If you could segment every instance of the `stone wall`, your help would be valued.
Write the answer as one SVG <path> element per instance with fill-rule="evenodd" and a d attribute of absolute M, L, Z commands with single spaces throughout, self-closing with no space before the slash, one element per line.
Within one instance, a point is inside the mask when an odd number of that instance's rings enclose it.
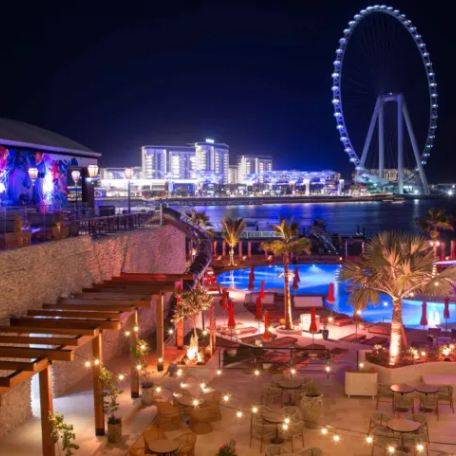
<path fill-rule="evenodd" d="M 45 303 L 54 303 L 60 296 L 80 292 L 82 288 L 112 277 L 122 272 L 154 272 L 177 273 L 185 271 L 185 235 L 174 226 L 165 225 L 107 237 L 94 240 L 88 236 L 84 236 L 30 246 L 0 253 L 0 275 L 1 279 L 0 308 L 0 322 L 5 325 L 12 315 L 23 315 L 28 309 L 39 308 Z M 31 414 L 30 382 L 26 382 L 3 396 L 0 407 L 0 437 L 29 418 Z M 53 367 L 53 376 L 55 393 L 62 394 L 69 389 L 87 373 L 82 364 L 90 352 L 90 347 L 81 347 L 77 352 L 77 360 L 71 363 L 55 363 Z M 104 342 L 103 354 L 106 362 L 120 352 L 128 350 L 125 338 L 120 331 L 105 331 L 103 336 Z M 141 313 L 141 325 L 150 330 L 155 323 L 155 313 L 150 309 L 143 309 Z"/>

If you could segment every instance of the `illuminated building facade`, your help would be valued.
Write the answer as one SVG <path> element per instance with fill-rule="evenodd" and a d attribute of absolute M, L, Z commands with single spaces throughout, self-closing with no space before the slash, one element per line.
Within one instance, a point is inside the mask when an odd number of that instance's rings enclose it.
<path fill-rule="evenodd" d="M 273 161 L 271 156 L 244 155 L 238 157 L 238 183 L 244 183 L 245 178 L 250 175 L 257 175 L 261 177 L 264 173 L 273 171 Z"/>
<path fill-rule="evenodd" d="M 197 179 L 204 181 L 209 181 L 214 183 L 227 184 L 229 180 L 229 145 L 222 143 L 217 143 L 213 140 L 208 138 L 203 142 L 195 142 L 195 168 Z"/>

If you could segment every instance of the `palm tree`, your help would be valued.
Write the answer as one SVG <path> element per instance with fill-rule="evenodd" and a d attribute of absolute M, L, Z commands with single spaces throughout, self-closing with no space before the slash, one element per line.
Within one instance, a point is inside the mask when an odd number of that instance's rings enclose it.
<path fill-rule="evenodd" d="M 194 208 L 190 210 L 192 211 L 186 213 L 187 216 L 191 219 L 193 223 L 201 228 L 210 234 L 212 233 L 211 228 L 212 230 L 212 224 L 208 215 L 203 211 L 198 211 Z"/>
<path fill-rule="evenodd" d="M 454 218 L 443 208 L 430 208 L 427 212 L 426 218 L 417 218 L 416 222 L 421 229 L 428 234 L 431 239 L 437 239 L 440 235 L 441 231 L 454 231 Z"/>
<path fill-rule="evenodd" d="M 305 237 L 299 237 L 299 227 L 297 223 L 292 221 L 288 222 L 284 219 L 277 225 L 273 225 L 273 229 L 280 237 L 271 241 L 262 242 L 261 247 L 265 252 L 272 251 L 274 255 L 282 255 L 284 266 L 284 309 L 285 329 L 292 329 L 291 298 L 290 300 L 289 283 L 290 276 L 289 267 L 290 255 L 304 252 L 310 255 L 311 249 L 311 240 Z"/>
<path fill-rule="evenodd" d="M 450 292 L 456 279 L 456 267 L 448 268 L 436 274 L 433 264 L 434 257 L 428 241 L 423 236 L 397 232 L 383 232 L 376 235 L 367 245 L 364 253 L 358 259 L 344 263 L 340 275 L 340 280 L 347 280 L 350 293 L 350 300 L 357 311 L 368 305 L 369 301 L 378 303 L 380 292 L 391 297 L 393 304 L 389 354 L 389 361 L 391 365 L 397 364 L 402 349 L 407 343 L 402 317 L 402 300 L 416 293 L 435 294 L 441 295 Z"/>
<path fill-rule="evenodd" d="M 222 222 L 223 229 L 224 239 L 230 247 L 229 252 L 229 266 L 234 266 L 234 247 L 238 244 L 241 235 L 245 227 L 245 222 L 243 218 L 234 219 L 236 218 L 225 217 Z"/>

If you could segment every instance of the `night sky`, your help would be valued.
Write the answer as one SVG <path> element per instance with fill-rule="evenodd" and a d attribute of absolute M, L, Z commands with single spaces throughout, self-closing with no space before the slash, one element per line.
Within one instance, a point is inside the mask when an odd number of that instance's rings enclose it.
<path fill-rule="evenodd" d="M 270 1 L 189 2 L 128 1 L 117 6 L 111 2 L 11 2 L 2 5 L 2 36 L 0 47 L 2 66 L 0 116 L 22 120 L 61 133 L 103 154 L 102 165 L 140 165 L 139 147 L 143 144 L 180 144 L 211 137 L 230 145 L 232 155 L 244 153 L 272 154 L 277 168 L 321 169 L 330 167 L 347 173 L 352 170 L 336 133 L 330 94 L 332 66 L 338 41 L 347 22 L 354 14 L 370 3 L 358 1 Z M 454 18 L 447 1 L 435 0 L 431 2 L 399 1 L 390 4 L 409 16 L 428 45 L 439 85 L 439 124 L 436 144 L 427 169 L 431 181 L 454 180 L 456 115 Z"/>

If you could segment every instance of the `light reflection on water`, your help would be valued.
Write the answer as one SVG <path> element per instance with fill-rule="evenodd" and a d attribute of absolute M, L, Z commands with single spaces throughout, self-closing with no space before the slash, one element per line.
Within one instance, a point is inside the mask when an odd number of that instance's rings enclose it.
<path fill-rule="evenodd" d="M 337 276 L 341 266 L 337 264 L 300 264 L 289 266 L 292 271 L 297 265 L 300 277 L 299 288 L 291 293 L 319 294 L 326 295 L 328 291 L 328 284 L 334 281 L 336 301 L 332 307 L 335 311 L 352 315 L 354 310 L 348 300 L 348 293 L 344 282 L 337 282 Z M 283 270 L 283 266 L 279 265 L 255 266 L 255 273 L 254 290 L 259 290 L 261 280 L 265 280 L 266 288 L 283 288 L 283 277 L 279 277 Z M 378 304 L 370 303 L 362 313 L 362 318 L 370 322 L 390 321 L 392 309 L 390 297 L 382 296 Z M 219 274 L 218 281 L 223 286 L 247 290 L 249 279 L 250 268 L 243 268 Z M 404 323 L 410 327 L 418 327 L 421 316 L 421 302 L 414 300 L 404 300 L 403 305 L 403 313 Z M 429 324 L 433 321 L 444 323 L 443 312 L 444 303 L 428 302 L 427 308 Z M 447 323 L 456 323 L 456 306 L 450 304 L 450 318 Z M 328 309 L 332 306 L 327 304 Z"/>

